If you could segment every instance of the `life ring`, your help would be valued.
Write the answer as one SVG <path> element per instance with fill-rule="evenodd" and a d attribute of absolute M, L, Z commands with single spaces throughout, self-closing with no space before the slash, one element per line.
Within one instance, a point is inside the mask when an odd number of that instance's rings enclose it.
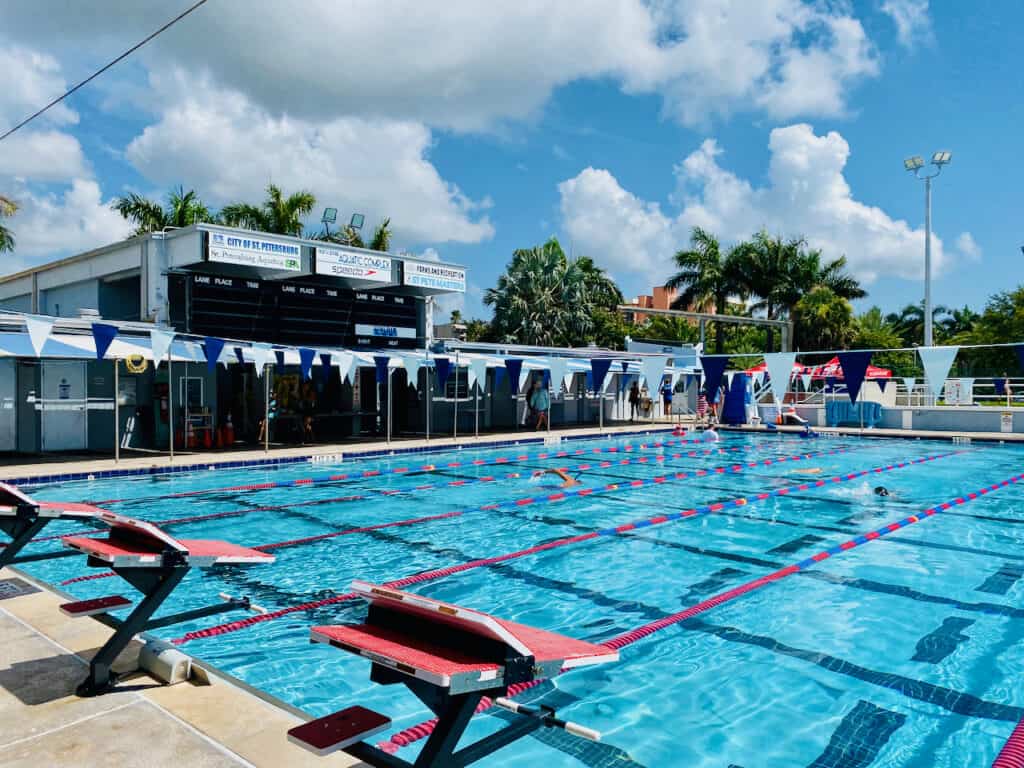
<path fill-rule="evenodd" d="M 140 354 L 132 354 L 125 358 L 125 365 L 128 372 L 134 374 L 140 374 L 146 372 L 148 365 L 148 361 Z"/>

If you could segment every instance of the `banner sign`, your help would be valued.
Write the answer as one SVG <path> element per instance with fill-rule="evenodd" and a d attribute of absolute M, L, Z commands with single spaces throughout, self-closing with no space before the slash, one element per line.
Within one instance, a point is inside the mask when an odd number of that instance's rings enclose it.
<path fill-rule="evenodd" d="M 385 255 L 379 255 L 328 247 L 315 247 L 315 270 L 316 274 L 386 283 L 391 282 L 392 266 L 392 259 Z"/>
<path fill-rule="evenodd" d="M 443 265 L 438 263 L 404 260 L 404 285 L 466 293 L 466 274 L 464 269 Z"/>
<path fill-rule="evenodd" d="M 298 244 L 275 241 L 269 239 L 215 232 L 209 232 L 208 251 L 208 261 L 240 265 L 268 269 L 297 272 L 301 271 L 301 250 Z"/>
<path fill-rule="evenodd" d="M 360 336 L 368 336 L 388 338 L 417 338 L 416 328 L 408 327 L 378 325 L 356 324 L 355 329 L 356 334 Z"/>

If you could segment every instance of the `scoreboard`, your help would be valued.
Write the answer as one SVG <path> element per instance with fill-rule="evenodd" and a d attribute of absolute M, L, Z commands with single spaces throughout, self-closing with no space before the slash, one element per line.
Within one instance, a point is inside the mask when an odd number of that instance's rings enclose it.
<path fill-rule="evenodd" d="M 171 325 L 182 332 L 298 346 L 375 347 L 413 348 L 424 343 L 418 327 L 418 311 L 416 297 L 333 286 L 315 285 L 294 281 L 267 281 L 244 277 L 188 272 L 167 275 Z"/>

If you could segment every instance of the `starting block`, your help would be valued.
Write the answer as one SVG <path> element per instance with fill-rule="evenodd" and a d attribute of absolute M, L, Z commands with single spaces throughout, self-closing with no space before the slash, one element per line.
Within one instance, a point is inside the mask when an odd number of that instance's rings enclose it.
<path fill-rule="evenodd" d="M 0 551 L 0 568 L 13 564 L 66 556 L 73 554 L 61 550 L 19 557 L 20 551 L 53 520 L 64 519 L 87 521 L 96 518 L 103 510 L 89 504 L 43 502 L 35 500 L 12 485 L 0 483 L 0 529 L 12 539 Z"/>
<path fill-rule="evenodd" d="M 134 636 L 141 632 L 217 614 L 230 610 L 255 608 L 247 599 L 226 597 L 225 602 L 154 619 L 150 618 L 193 567 L 206 568 L 229 564 L 256 564 L 274 562 L 273 555 L 221 541 L 177 539 L 150 523 L 100 509 L 94 518 L 110 527 L 110 531 L 104 539 L 70 535 L 62 539 L 65 546 L 88 556 L 87 564 L 92 567 L 108 567 L 141 593 L 144 597 L 124 620 L 109 616 L 108 612 L 132 604 L 125 598 L 117 596 L 66 604 L 60 607 L 66 614 L 78 616 L 91 615 L 113 627 L 115 632 L 90 662 L 89 676 L 77 689 L 79 696 L 92 696 L 109 690 L 117 680 L 110 666 Z"/>
<path fill-rule="evenodd" d="M 438 721 L 414 765 L 362 740 L 388 726 L 390 719 L 360 707 L 352 707 L 289 730 L 289 739 L 319 755 L 341 750 L 377 768 L 438 768 L 471 764 L 543 726 L 556 727 L 594 740 L 600 735 L 590 729 L 557 719 L 550 708 L 525 707 L 506 700 L 498 705 L 523 716 L 497 732 L 455 751 L 481 699 L 504 697 L 511 686 L 553 676 L 562 670 L 618 660 L 618 652 L 601 646 L 505 620 L 478 611 L 357 580 L 351 588 L 370 603 L 366 624 L 312 627 L 311 642 L 323 642 L 371 660 L 371 681 L 385 685 L 402 683 L 437 715 Z"/>

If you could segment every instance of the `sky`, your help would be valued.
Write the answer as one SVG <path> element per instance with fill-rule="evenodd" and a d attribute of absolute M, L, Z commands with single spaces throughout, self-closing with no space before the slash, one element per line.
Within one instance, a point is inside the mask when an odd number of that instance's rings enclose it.
<path fill-rule="evenodd" d="M 215 208 L 232 201 L 261 201 L 266 184 L 313 191 L 319 203 L 307 226 L 317 230 L 322 207 L 365 214 L 368 227 L 389 216 L 395 233 L 393 249 L 468 266 L 470 284 L 461 309 L 467 316 L 491 316 L 481 299 L 517 250 L 557 237 L 571 254 L 592 256 L 631 297 L 665 282 L 694 225 L 710 230 L 729 246 L 762 229 L 786 237 L 803 236 L 827 258 L 844 257 L 870 294 L 856 306 L 896 310 L 923 297 L 924 185 L 902 170 L 904 157 L 950 149 L 954 158 L 933 184 L 933 301 L 979 309 L 989 295 L 1021 283 L 1020 127 L 1024 117 L 1024 73 L 1017 60 L 1024 5 L 1007 1 L 843 0 L 609 0 L 413 3 L 359 0 L 209 0 L 204 6 L 38 119 L 0 143 L 0 191 L 22 206 L 10 225 L 18 248 L 3 257 L 3 274 L 120 240 L 130 229 L 109 204 L 132 191 L 159 199 L 181 184 Z M 7 0 L 0 8 L 0 134 L 188 7 L 190 0 Z"/>

